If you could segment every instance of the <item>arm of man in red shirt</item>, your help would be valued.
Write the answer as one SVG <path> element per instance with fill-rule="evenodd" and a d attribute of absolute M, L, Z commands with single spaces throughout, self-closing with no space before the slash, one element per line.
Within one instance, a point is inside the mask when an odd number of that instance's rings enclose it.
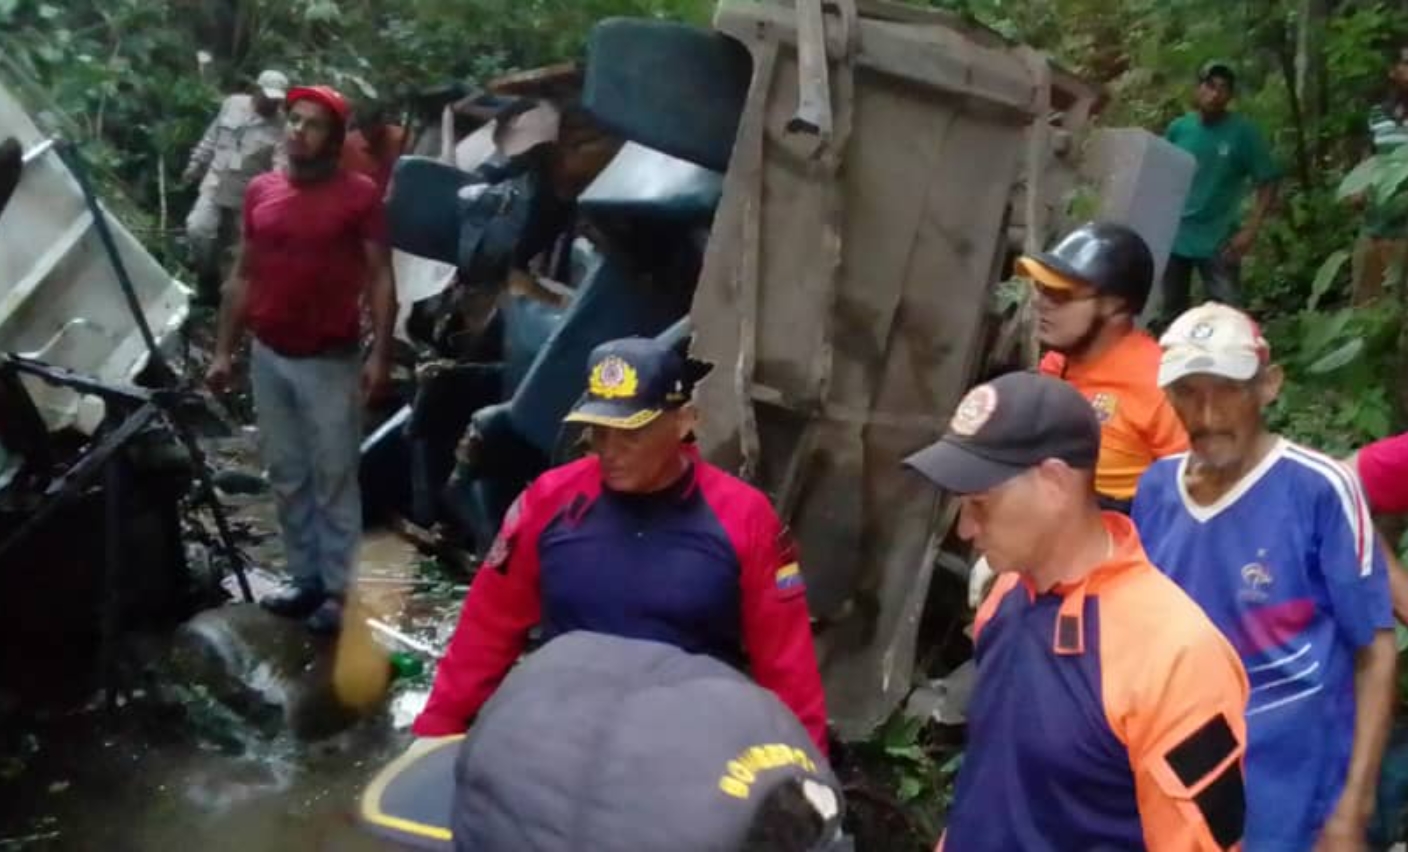
<path fill-rule="evenodd" d="M 249 241 L 254 237 L 251 211 L 258 198 L 260 182 L 257 178 L 247 189 L 242 212 L 241 238 L 238 242 L 235 259 L 229 277 L 222 287 L 215 348 L 205 378 L 206 384 L 217 394 L 228 390 L 232 374 L 233 354 L 243 333 L 245 315 L 248 299 L 248 263 Z"/>
<path fill-rule="evenodd" d="M 397 302 L 384 207 L 381 197 L 377 194 L 369 199 L 369 207 L 360 224 L 369 279 L 367 299 L 372 321 L 373 345 L 363 371 L 362 388 L 364 404 L 382 397 L 389 385 Z"/>
<path fill-rule="evenodd" d="M 532 486 L 515 501 L 469 590 L 458 625 L 445 655 L 439 662 L 432 691 L 426 707 L 413 723 L 413 733 L 424 738 L 464 733 L 472 719 L 497 688 L 523 650 L 529 629 L 540 620 L 539 566 L 535 539 L 542 526 L 532 499 Z"/>

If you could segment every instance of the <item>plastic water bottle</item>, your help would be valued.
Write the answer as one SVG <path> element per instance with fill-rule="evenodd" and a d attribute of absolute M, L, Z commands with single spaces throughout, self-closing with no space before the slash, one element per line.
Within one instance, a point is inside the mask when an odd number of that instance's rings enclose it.
<path fill-rule="evenodd" d="M 425 672 L 425 663 L 417 656 L 409 653 L 397 651 L 389 654 L 389 661 L 392 671 L 394 680 L 411 680 L 422 676 Z"/>

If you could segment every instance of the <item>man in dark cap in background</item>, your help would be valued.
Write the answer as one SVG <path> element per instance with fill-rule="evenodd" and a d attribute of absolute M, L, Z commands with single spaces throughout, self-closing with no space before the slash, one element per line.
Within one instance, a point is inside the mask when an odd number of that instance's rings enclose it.
<path fill-rule="evenodd" d="M 960 500 L 959 533 L 986 555 L 1000 576 L 978 613 L 974 633 L 977 680 L 969 711 L 969 738 L 942 846 L 958 852 L 1063 849 L 1215 850 L 1233 848 L 1242 838 L 1246 676 L 1233 649 L 1192 600 L 1150 564 L 1131 521 L 1121 513 L 1101 512 L 1093 485 L 1101 428 L 1089 403 L 1069 385 L 1051 377 L 1014 372 L 971 390 L 959 404 L 944 439 L 906 459 L 906 464 Z"/>
<path fill-rule="evenodd" d="M 1045 351 L 1039 365 L 1040 372 L 1067 381 L 1089 401 L 1101 425 L 1100 457 L 1096 465 L 1095 486 L 1103 508 L 1128 513 L 1140 475 L 1157 459 L 1187 450 L 1187 436 L 1156 380 L 1161 351 L 1153 337 L 1135 325 L 1152 289 L 1155 262 L 1144 240 L 1133 229 L 1113 223 L 1091 222 L 1074 229 L 1050 250 L 1017 259 L 1015 273 L 1031 280 L 1037 305 L 1039 342 Z M 994 572 L 981 555 L 969 574 L 969 604 L 975 608 L 981 603 Z"/>
<path fill-rule="evenodd" d="M 1197 270 L 1209 299 L 1232 305 L 1240 304 L 1240 264 L 1252 247 L 1265 220 L 1274 204 L 1280 171 L 1260 130 L 1248 118 L 1227 110 L 1235 91 L 1236 77 L 1230 63 L 1214 60 L 1200 67 L 1195 99 L 1196 109 L 1172 122 L 1165 138 L 1195 157 L 1197 168 L 1185 202 L 1180 225 L 1164 275 L 1163 314 L 1170 322 L 1189 307 L 1192 272 Z M 1256 186 L 1256 201 L 1250 216 L 1239 228 L 1242 204 L 1249 184 Z"/>
<path fill-rule="evenodd" d="M 826 715 L 802 576 L 794 547 L 764 494 L 701 459 L 691 440 L 698 414 L 689 402 L 694 385 L 709 369 L 650 338 L 628 338 L 601 344 L 589 357 L 586 394 L 567 420 L 589 424 L 591 455 L 540 475 L 515 501 L 471 586 L 456 633 L 438 668 L 430 700 L 413 728 L 419 736 L 440 736 L 463 733 L 523 651 L 529 629 L 540 622 L 547 639 L 576 629 L 667 643 L 696 654 L 706 654 L 746 670 L 796 714 L 824 754 L 826 747 Z"/>

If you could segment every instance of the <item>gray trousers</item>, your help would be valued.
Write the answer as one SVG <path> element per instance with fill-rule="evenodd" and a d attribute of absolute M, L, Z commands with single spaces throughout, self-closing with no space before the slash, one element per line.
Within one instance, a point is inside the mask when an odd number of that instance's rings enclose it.
<path fill-rule="evenodd" d="M 342 596 L 356 560 L 361 533 L 361 506 L 358 480 L 361 433 L 360 362 L 356 353 L 288 359 L 255 340 L 252 345 L 250 374 L 256 410 L 261 455 L 276 502 L 288 570 L 296 585 Z"/>
<path fill-rule="evenodd" d="M 1208 258 L 1188 258 L 1174 254 L 1169 257 L 1162 281 L 1163 314 L 1170 323 L 1190 307 L 1190 298 L 1192 273 L 1196 270 L 1206 292 L 1207 299 L 1236 307 L 1240 305 L 1240 264 L 1225 260 L 1221 254 Z"/>
<path fill-rule="evenodd" d="M 186 219 L 186 232 L 190 253 L 190 262 L 197 275 L 198 292 L 202 298 L 218 301 L 220 287 L 228 271 L 233 253 L 240 236 L 240 209 L 223 207 L 215 203 L 213 193 L 202 192 Z"/>

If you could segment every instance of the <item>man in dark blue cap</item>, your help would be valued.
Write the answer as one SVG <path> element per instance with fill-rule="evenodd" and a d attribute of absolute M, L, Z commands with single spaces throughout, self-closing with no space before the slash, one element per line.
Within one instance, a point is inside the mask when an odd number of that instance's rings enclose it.
<path fill-rule="evenodd" d="M 958 533 L 986 555 L 1000 576 L 978 612 L 974 627 L 977 680 L 968 713 L 969 739 L 941 847 L 961 852 L 1067 849 L 1217 850 L 1234 848 L 1242 841 L 1246 676 L 1233 649 L 1193 601 L 1149 562 L 1131 520 L 1116 512 L 1100 512 L 1094 484 L 1101 429 L 1091 405 L 1073 387 L 1052 377 L 1014 372 L 971 390 L 960 403 L 942 440 L 906 459 L 906 464 L 960 500 Z"/>
<path fill-rule="evenodd" d="M 698 417 L 690 402 L 693 387 L 710 369 L 649 338 L 629 338 L 601 344 L 589 358 L 586 394 L 567 420 L 589 424 L 590 456 L 540 475 L 514 502 L 469 591 L 458 628 L 439 666 L 432 694 L 413 730 L 422 737 L 463 733 L 522 651 L 529 629 L 540 622 L 546 639 L 577 629 L 662 642 L 745 669 L 796 714 L 822 751 L 826 749 L 826 715 L 800 566 L 789 538 L 764 494 L 702 460 L 690 439 Z"/>

